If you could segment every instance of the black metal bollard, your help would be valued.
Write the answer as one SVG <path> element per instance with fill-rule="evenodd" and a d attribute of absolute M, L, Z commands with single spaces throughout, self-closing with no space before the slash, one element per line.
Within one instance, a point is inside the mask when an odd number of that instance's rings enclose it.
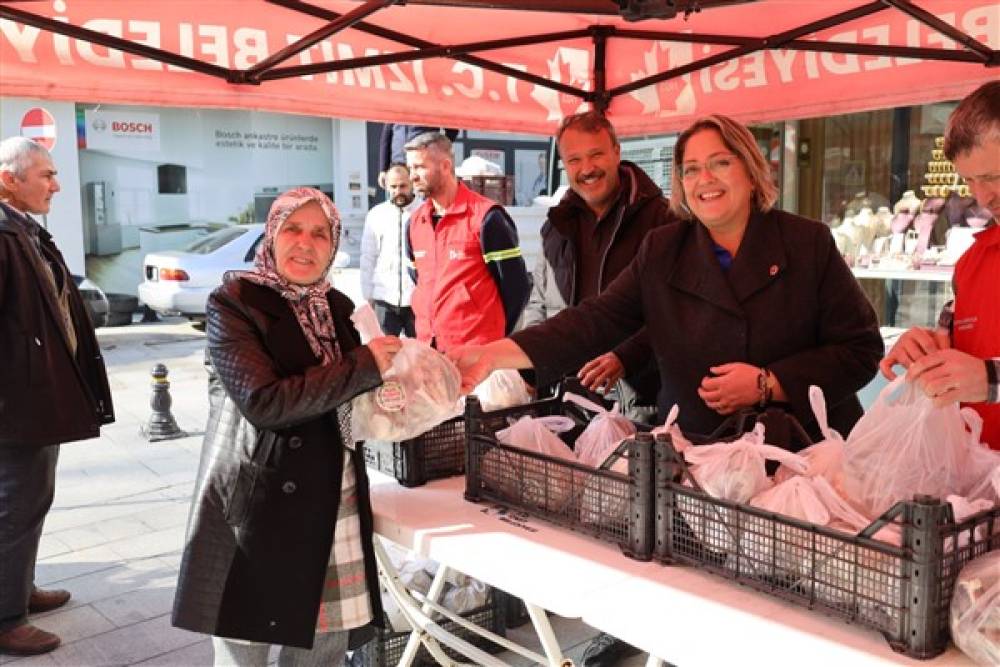
<path fill-rule="evenodd" d="M 173 401 L 169 393 L 168 368 L 163 364 L 156 364 L 151 371 L 152 379 L 152 394 L 150 402 L 152 413 L 146 425 L 140 426 L 140 434 L 148 440 L 154 442 L 185 437 L 187 434 L 179 428 L 170 410 Z"/>

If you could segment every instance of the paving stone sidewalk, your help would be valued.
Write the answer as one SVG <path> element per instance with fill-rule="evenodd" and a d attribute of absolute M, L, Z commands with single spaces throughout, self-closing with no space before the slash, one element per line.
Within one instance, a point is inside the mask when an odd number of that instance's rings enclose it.
<path fill-rule="evenodd" d="M 0 655 L 0 665 L 91 667 L 150 665 L 189 667 L 212 664 L 212 649 L 207 637 L 171 627 L 170 614 L 191 495 L 197 469 L 203 429 L 207 419 L 206 376 L 202 365 L 205 337 L 179 318 L 163 322 L 97 330 L 108 368 L 117 418 L 97 439 L 64 445 L 61 449 L 54 506 L 47 517 L 36 570 L 38 586 L 66 588 L 74 595 L 68 605 L 51 613 L 33 616 L 32 622 L 62 637 L 63 646 L 48 654 L 26 658 Z M 156 362 L 168 365 L 175 420 L 188 437 L 149 444 L 138 432 L 150 415 L 150 371 Z M 554 628 L 569 657 L 578 659 L 595 630 L 577 621 L 553 617 Z M 510 633 L 512 639 L 533 647 L 528 625 Z M 524 665 L 525 661 L 509 653 L 511 664 Z M 637 657 L 626 664 L 644 664 Z"/>

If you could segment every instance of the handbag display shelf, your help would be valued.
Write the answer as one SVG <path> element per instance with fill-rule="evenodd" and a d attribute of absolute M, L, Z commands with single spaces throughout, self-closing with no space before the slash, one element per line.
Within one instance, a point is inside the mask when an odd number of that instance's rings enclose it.
<path fill-rule="evenodd" d="M 586 410 L 557 396 L 526 405 L 485 413 L 476 398 L 469 396 L 466 405 L 466 499 L 475 502 L 494 502 L 619 546 L 626 555 L 637 560 L 649 560 L 652 555 L 653 521 L 653 475 L 652 438 L 647 432 L 627 441 L 601 469 L 499 443 L 496 434 L 521 417 L 568 416 L 576 422 L 576 427 L 558 436 L 571 447 L 593 417 Z M 621 458 L 627 461 L 627 474 L 605 468 Z M 637 424 L 637 429 L 649 431 L 649 427 Z"/>
<path fill-rule="evenodd" d="M 1000 548 L 1000 506 L 955 523 L 951 505 L 923 495 L 897 504 L 856 536 L 746 505 L 719 500 L 701 491 L 682 456 L 675 451 L 669 435 L 658 435 L 655 442 L 655 558 L 668 565 L 681 564 L 703 569 L 775 597 L 881 632 L 894 650 L 917 659 L 930 659 L 946 650 L 949 640 L 949 609 L 955 580 L 963 565 L 977 556 Z M 900 546 L 872 537 L 890 524 L 898 527 L 902 536 Z"/>
<path fill-rule="evenodd" d="M 377 636 L 355 651 L 348 664 L 352 667 L 393 667 L 399 663 L 410 636 L 410 631 L 393 632 L 387 620 L 385 628 L 377 629 Z M 463 618 L 498 635 L 505 636 L 506 632 L 505 614 L 509 604 L 508 595 L 496 589 L 491 589 L 486 604 L 471 611 L 461 614 Z M 439 622 L 442 628 L 491 653 L 500 652 L 504 649 L 449 620 L 445 619 Z M 418 667 L 427 667 L 437 664 L 426 649 L 421 645 L 413 664 Z M 461 661 L 463 657 L 447 647 L 443 647 L 444 652 L 457 661 Z"/>
<path fill-rule="evenodd" d="M 363 453 L 366 465 L 394 477 L 404 487 L 415 487 L 423 485 L 432 480 L 461 475 L 465 468 L 465 421 L 462 415 L 443 422 L 413 439 L 398 442 L 371 440 L 365 441 Z"/>

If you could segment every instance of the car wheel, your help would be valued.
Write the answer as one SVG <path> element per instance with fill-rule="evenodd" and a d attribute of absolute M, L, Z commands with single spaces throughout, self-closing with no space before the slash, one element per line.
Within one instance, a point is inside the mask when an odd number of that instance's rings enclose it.
<path fill-rule="evenodd" d="M 206 330 L 206 322 L 203 320 L 192 320 L 191 325 L 196 331 L 203 332 Z"/>

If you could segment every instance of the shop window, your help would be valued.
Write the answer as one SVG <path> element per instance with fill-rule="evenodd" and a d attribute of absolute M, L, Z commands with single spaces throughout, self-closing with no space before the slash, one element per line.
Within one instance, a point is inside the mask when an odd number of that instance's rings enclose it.
<path fill-rule="evenodd" d="M 856 214 L 864 208 L 875 210 L 882 206 L 889 206 L 891 171 L 893 114 L 891 109 L 873 112 L 836 116 L 824 119 L 823 152 L 818 164 L 822 170 L 822 195 L 820 216 L 823 221 L 836 225 L 850 212 Z"/>

